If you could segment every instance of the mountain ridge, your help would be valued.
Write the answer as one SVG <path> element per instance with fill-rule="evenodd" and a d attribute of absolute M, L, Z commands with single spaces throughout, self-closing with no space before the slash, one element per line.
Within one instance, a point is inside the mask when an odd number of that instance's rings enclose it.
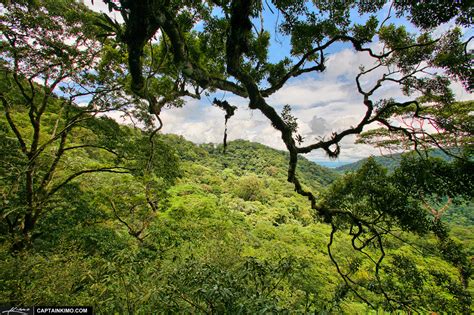
<path fill-rule="evenodd" d="M 397 153 L 387 155 L 377 156 L 372 156 L 378 164 L 380 164 L 386 168 L 390 171 L 392 171 L 399 165 L 401 160 L 404 155 L 417 154 L 415 151 L 409 151 L 411 152 Z M 335 171 L 341 173 L 356 171 L 371 157 L 367 157 L 351 163 L 347 164 L 334 168 Z M 430 157 L 439 158 L 449 161 L 454 159 L 439 149 L 433 149 L 428 152 Z"/>

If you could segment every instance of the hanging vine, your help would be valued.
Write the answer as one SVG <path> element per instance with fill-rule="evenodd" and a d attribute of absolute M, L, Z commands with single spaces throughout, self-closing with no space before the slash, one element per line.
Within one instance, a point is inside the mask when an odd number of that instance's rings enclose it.
<path fill-rule="evenodd" d="M 235 113 L 236 108 L 238 107 L 230 105 L 227 101 L 220 101 L 215 98 L 214 97 L 213 104 L 216 106 L 222 109 L 226 112 L 225 117 L 225 125 L 223 143 L 223 151 L 224 155 L 226 153 L 227 141 L 227 125 L 228 119 L 232 117 Z"/>

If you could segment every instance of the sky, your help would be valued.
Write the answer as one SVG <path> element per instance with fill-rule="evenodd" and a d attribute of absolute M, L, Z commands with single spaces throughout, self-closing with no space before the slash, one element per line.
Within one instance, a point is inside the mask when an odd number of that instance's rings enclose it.
<path fill-rule="evenodd" d="M 359 65 L 371 66 L 373 60 L 368 54 L 356 52 L 346 45 L 335 45 L 330 51 L 326 63 L 326 71 L 321 74 L 308 74 L 291 80 L 281 89 L 266 100 L 280 112 L 284 104 L 290 104 L 299 126 L 298 133 L 305 137 L 304 146 L 322 137 L 328 138 L 332 132 L 343 130 L 358 123 L 365 111 L 361 96 L 356 89 L 355 78 L 359 71 Z M 223 137 L 224 127 L 224 112 L 211 104 L 214 94 L 209 97 L 204 96 L 200 100 L 185 98 L 186 104 L 183 108 L 163 110 L 161 116 L 164 126 L 162 132 L 177 134 L 195 143 L 220 143 Z M 277 149 L 285 149 L 280 133 L 272 127 L 268 119 L 258 111 L 248 109 L 248 100 L 229 93 L 219 93 L 217 97 L 227 100 L 230 104 L 239 107 L 228 123 L 228 140 L 243 139 L 261 143 Z M 348 136 L 341 141 L 341 153 L 337 161 L 330 161 L 323 151 L 313 151 L 305 156 L 311 160 L 327 166 L 336 166 L 358 160 L 368 156 L 384 153 L 368 145 L 354 144 L 355 136 Z M 271 41 L 270 60 L 280 59 L 288 50 L 289 42 L 280 36 L 278 41 Z M 394 97 L 400 100 L 404 97 L 396 85 L 388 85 L 381 88 L 376 97 Z M 458 100 L 468 100 L 474 98 L 464 90 L 459 82 L 452 82 L 452 87 Z M 95 0 L 93 6 L 90 0 L 84 0 L 85 4 L 97 11 L 108 12 L 101 0 Z M 363 80 L 367 86 L 374 82 L 381 73 L 374 73 Z M 449 23 L 439 27 L 433 34 L 440 34 L 453 26 Z M 381 43 L 375 42 L 368 45 L 376 50 L 381 48 Z M 387 14 L 390 6 L 386 5 L 381 13 L 384 18 Z M 116 14 L 111 16 L 120 21 L 120 16 Z M 275 24 L 274 18 L 265 23 Z M 397 19 L 398 24 L 403 22 Z"/>

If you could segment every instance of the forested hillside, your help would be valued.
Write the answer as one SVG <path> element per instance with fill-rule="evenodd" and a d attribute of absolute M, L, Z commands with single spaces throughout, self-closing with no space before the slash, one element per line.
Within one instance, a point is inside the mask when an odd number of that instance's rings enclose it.
<path fill-rule="evenodd" d="M 468 2 L 349 1 L 345 2 L 232 0 L 226 1 L 99 1 L 108 13 L 91 11 L 92 2 L 69 0 L 0 0 L 0 311 L 31 313 L 36 306 L 51 306 L 49 313 L 62 313 L 66 306 L 81 307 L 90 314 L 114 314 L 335 314 L 424 313 L 473 314 L 473 206 L 474 182 L 472 101 L 467 100 L 473 88 L 471 39 L 468 35 L 473 8 Z M 350 139 L 377 147 L 410 150 L 444 149 L 452 153 L 452 160 L 409 154 L 388 169 L 371 157 L 349 172 L 339 173 L 308 161 L 303 155 L 317 151 L 332 159 L 340 157 Z M 255 128 L 260 140 L 274 135 L 284 143 L 285 152 L 245 140 L 227 141 L 227 122 L 240 116 L 244 105 L 256 118 L 233 132 Z M 165 133 L 165 122 L 196 135 L 196 142 L 205 142 L 203 132 L 218 132 L 206 124 L 217 117 L 225 119 L 223 143 L 194 144 L 180 136 Z"/>
<path fill-rule="evenodd" d="M 283 179 L 286 175 L 284 171 L 288 164 L 289 156 L 286 152 L 275 150 L 260 144 L 242 140 L 229 142 L 225 155 L 222 150 L 222 145 L 200 145 L 209 152 L 216 162 L 220 164 L 222 168 L 231 168 L 240 173 L 247 171 L 258 173 L 265 173 L 271 176 L 277 176 Z M 300 156 L 298 165 L 303 181 L 317 190 L 329 184 L 335 180 L 338 175 L 330 169 L 319 166 Z"/>
<path fill-rule="evenodd" d="M 56 304 L 91 305 L 101 314 L 116 312 L 143 313 L 164 309 L 171 312 L 304 312 L 323 311 L 352 313 L 369 311 L 368 306 L 360 302 L 345 286 L 327 252 L 331 227 L 315 219 L 307 201 L 293 190 L 291 184 L 284 181 L 288 156 L 284 153 L 259 144 L 242 141 L 231 141 L 224 156 L 221 145 L 195 145 L 178 136 L 170 135 L 154 135 L 155 151 L 152 168 L 146 175 L 142 169 L 149 161 L 149 137 L 139 130 L 119 125 L 112 120 L 103 117 L 90 119 L 76 128 L 69 141 L 68 147 L 84 147 L 73 155 L 67 155 L 54 175 L 59 181 L 76 168 L 100 168 L 123 159 L 123 166 L 131 171 L 123 174 L 97 172 L 82 174 L 62 187 L 61 193 L 50 199 L 44 209 L 45 214 L 32 235 L 32 245 L 12 256 L 10 252 L 15 240 L 9 237 L 8 226 L 2 225 L 1 303 L 20 305 Z M 391 257 L 383 268 L 381 279 L 386 289 L 401 298 L 413 297 L 413 292 L 420 292 L 411 305 L 437 311 L 457 311 L 463 308 L 468 298 L 459 281 L 457 269 L 440 259 L 435 238 L 419 238 L 399 231 L 387 240 L 386 251 Z M 11 214 L 21 207 L 22 188 L 14 185 L 22 164 L 19 149 L 3 117 L 1 123 L 2 156 L 2 187 L 3 203 Z M 349 235 L 340 234 L 332 252 L 360 283 L 375 281 L 368 273 L 372 267 L 368 258 L 353 251 Z M 339 176 L 304 159 L 300 173 L 305 182 L 319 193 Z M 43 130 L 45 137 L 63 123 L 55 113 L 45 112 Z M 369 300 L 377 308 L 384 308 L 384 297 L 373 295 Z M 26 113 L 12 112 L 18 122 L 24 121 Z M 408 282 L 405 268 L 411 268 Z M 470 233 L 461 231 L 459 235 L 465 237 Z M 29 134 L 26 126 L 19 131 Z M 97 149 L 102 144 L 107 150 Z"/>
<path fill-rule="evenodd" d="M 470 248 L 469 251 L 473 254 L 473 246 L 471 238 L 468 236 L 470 230 L 474 225 L 474 205 L 469 198 L 460 200 L 454 204 L 446 198 L 439 202 L 438 206 L 443 209 L 442 218 L 443 220 L 451 225 L 456 235 L 458 230 L 460 239 L 463 239 L 466 246 Z M 373 158 L 377 163 L 386 168 L 390 172 L 395 171 L 404 158 L 419 156 L 417 152 L 409 152 L 402 154 L 393 154 L 385 156 L 377 156 Z M 367 162 L 369 158 L 366 158 L 359 161 L 335 168 L 334 170 L 342 174 L 349 172 L 356 172 Z M 427 153 L 430 158 L 439 159 L 452 162 L 454 157 L 447 154 L 438 149 L 439 150 L 432 150 Z M 455 154 L 456 150 L 451 153 Z M 421 152 L 421 154 L 425 154 L 425 152 Z"/>
<path fill-rule="evenodd" d="M 373 157 L 377 162 L 391 171 L 398 167 L 402 158 L 403 153 L 398 153 L 394 154 L 389 154 L 381 156 L 375 156 Z M 335 171 L 343 173 L 349 171 L 356 171 L 366 162 L 368 158 L 366 158 L 355 162 L 340 166 L 334 169 Z M 438 158 L 449 161 L 453 161 L 453 157 L 449 155 L 438 149 L 438 150 L 434 149 L 427 152 L 428 156 L 432 158 Z M 419 153 L 413 152 L 406 152 L 405 155 L 410 154 L 415 155 Z M 420 152 L 421 154 L 425 154 L 425 152 Z M 452 154 L 456 154 L 455 150 Z"/>

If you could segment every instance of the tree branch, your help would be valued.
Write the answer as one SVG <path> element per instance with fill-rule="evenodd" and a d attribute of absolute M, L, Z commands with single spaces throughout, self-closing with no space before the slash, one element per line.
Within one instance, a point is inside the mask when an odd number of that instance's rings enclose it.
<path fill-rule="evenodd" d="M 99 173 L 97 172 L 111 173 L 126 174 L 130 173 L 131 169 L 123 167 L 102 167 L 104 168 L 91 169 L 83 170 L 75 173 L 71 175 L 67 178 L 61 183 L 55 186 L 47 195 L 47 199 L 49 198 L 56 193 L 56 192 L 78 176 L 89 173 Z"/>
<path fill-rule="evenodd" d="M 22 152 L 26 155 L 28 154 L 28 150 L 22 136 L 12 118 L 10 114 L 10 106 L 7 99 L 4 97 L 3 93 L 0 93 L 0 98 L 1 98 L 4 109 L 5 116 L 10 127 L 14 133 L 20 145 Z"/>
<path fill-rule="evenodd" d="M 95 148 L 99 149 L 104 150 L 117 156 L 120 156 L 120 154 L 113 150 L 104 146 L 94 145 L 90 144 L 86 144 L 84 145 L 80 145 L 68 147 L 64 148 L 63 151 L 67 151 L 84 148 Z"/>

